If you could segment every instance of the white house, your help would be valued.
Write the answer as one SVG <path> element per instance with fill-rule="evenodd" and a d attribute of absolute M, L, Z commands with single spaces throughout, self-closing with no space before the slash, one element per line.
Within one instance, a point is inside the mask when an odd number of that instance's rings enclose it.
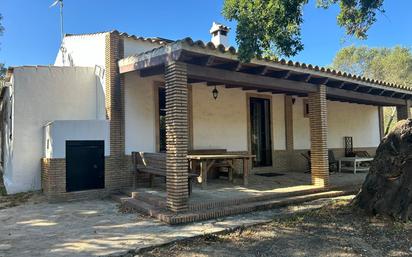
<path fill-rule="evenodd" d="M 344 137 L 352 137 L 354 149 L 374 152 L 382 136 L 381 106 L 397 106 L 399 118 L 408 118 L 412 91 L 397 85 L 367 79 L 307 64 L 254 58 L 249 64 L 237 61 L 236 50 L 226 45 L 229 28 L 215 23 L 211 30 L 212 42 L 206 43 L 188 38 L 176 41 L 159 38 L 142 38 L 115 31 L 80 35 L 66 35 L 53 66 L 26 66 L 10 68 L 7 75 L 8 83 L 2 90 L 2 162 L 7 193 L 14 193 L 42 189 L 52 198 L 75 199 L 129 187 L 134 183 L 130 156 L 133 151 L 158 152 L 168 150 L 167 163 L 184 163 L 188 149 L 225 149 L 229 152 L 242 152 L 256 154 L 251 170 L 300 171 L 305 171 L 307 162 L 300 154 L 312 150 L 312 183 L 328 187 L 328 149 L 332 149 L 337 156 L 344 156 Z M 167 181 L 170 209 L 176 211 L 185 208 L 187 201 L 187 188 L 172 187 L 187 179 L 187 170 L 168 166 L 167 171 L 171 174 Z M 166 140 L 164 125 L 168 128 L 167 138 L 175 140 Z"/>

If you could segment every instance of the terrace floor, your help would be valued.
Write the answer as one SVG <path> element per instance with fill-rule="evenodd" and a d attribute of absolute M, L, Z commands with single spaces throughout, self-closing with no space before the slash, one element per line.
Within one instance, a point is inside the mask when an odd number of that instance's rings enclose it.
<path fill-rule="evenodd" d="M 299 172 L 285 172 L 278 176 L 268 177 L 254 174 L 250 175 L 248 186 L 243 186 L 240 180 L 236 180 L 233 184 L 228 181 L 224 178 L 209 180 L 207 189 L 202 189 L 199 185 L 195 184 L 191 195 L 189 201 L 192 205 L 197 202 L 212 201 L 216 201 L 228 199 L 256 197 L 279 194 L 279 195 L 316 190 L 318 187 L 311 185 L 311 174 Z M 332 173 L 330 176 L 330 181 L 331 189 L 346 187 L 359 187 L 364 180 L 367 173 L 359 173 L 355 174 L 351 173 Z M 154 187 L 141 189 L 142 192 L 149 193 L 166 199 L 166 192 L 164 184 L 158 184 Z"/>
<path fill-rule="evenodd" d="M 248 186 L 244 186 L 241 180 L 236 180 L 231 184 L 226 178 L 212 179 L 208 180 L 208 185 L 207 189 L 202 189 L 199 185 L 195 184 L 189 199 L 188 212 L 176 215 L 167 211 L 166 191 L 164 181 L 158 181 L 153 188 L 141 188 L 125 191 L 130 197 L 129 206 L 171 224 L 183 223 L 214 218 L 241 213 L 273 208 L 299 202 L 328 197 L 333 197 L 356 192 L 360 187 L 365 178 L 366 173 L 334 173 L 330 174 L 330 188 L 327 192 L 323 188 L 311 185 L 311 174 L 299 172 L 285 172 L 280 175 L 270 177 L 254 174 L 250 175 Z"/>

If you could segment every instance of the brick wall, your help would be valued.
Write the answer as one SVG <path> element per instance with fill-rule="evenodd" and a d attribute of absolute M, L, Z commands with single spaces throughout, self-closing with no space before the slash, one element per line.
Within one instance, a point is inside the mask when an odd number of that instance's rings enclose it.
<path fill-rule="evenodd" d="M 124 159 L 109 157 L 105 157 L 105 188 L 103 189 L 90 190 L 75 192 L 66 192 L 66 160 L 63 158 L 43 158 L 41 161 L 41 168 L 42 172 L 41 176 L 43 193 L 44 192 L 50 202 L 66 201 L 90 199 L 104 197 L 111 193 L 116 192 L 124 188 L 131 187 L 133 182 L 133 173 L 131 169 L 131 160 L 130 156 L 125 156 Z"/>

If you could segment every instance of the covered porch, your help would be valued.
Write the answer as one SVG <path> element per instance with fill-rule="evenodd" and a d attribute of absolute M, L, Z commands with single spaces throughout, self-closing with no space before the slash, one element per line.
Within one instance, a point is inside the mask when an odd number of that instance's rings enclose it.
<path fill-rule="evenodd" d="M 120 73 L 124 75 L 132 73 L 137 74 L 139 78 L 160 78 L 160 82 L 165 84 L 166 113 L 165 117 L 166 133 L 166 188 L 145 189 L 143 194 L 140 190 L 140 195 L 148 195 L 171 213 L 184 213 L 205 202 L 213 202 L 221 206 L 226 200 L 247 202 L 251 199 L 257 201 L 285 196 L 317 193 L 328 189 L 332 190 L 360 184 L 363 179 L 362 173 L 355 177 L 350 174 L 339 174 L 329 175 L 328 144 L 328 102 L 340 102 L 374 106 L 381 111 L 381 106 L 397 106 L 399 119 L 410 117 L 410 106 L 411 92 L 398 86 L 349 75 L 310 65 L 274 60 L 255 59 L 248 63 L 240 63 L 233 48 L 226 49 L 198 41 L 194 42 L 189 38 L 138 55 L 125 58 L 119 61 Z M 282 96 L 284 112 L 284 130 L 285 150 L 280 154 L 287 156 L 285 166 L 292 166 L 299 152 L 294 151 L 293 116 L 286 115 L 293 110 L 294 101 L 306 100 L 310 141 L 310 174 L 296 173 L 288 173 L 278 177 L 269 178 L 251 174 L 248 186 L 233 185 L 219 179 L 210 184 L 206 191 L 194 187 L 193 194 L 189 197 L 188 177 L 189 173 L 187 155 L 193 148 L 193 139 L 196 135 L 193 131 L 193 109 L 189 106 L 198 104 L 192 100 L 195 87 L 207 87 L 218 90 L 218 94 L 236 94 L 239 90 L 247 92 L 246 101 L 248 106 L 251 98 L 264 98 L 269 95 L 274 103 L 273 96 Z M 246 140 L 247 148 L 246 154 L 253 154 L 250 135 L 250 124 L 245 134 Z M 247 117 L 243 122 L 249 124 L 250 112 L 245 108 Z M 375 132 L 383 137 L 383 130 L 381 125 Z M 269 153 L 276 159 L 276 148 Z M 228 128 L 224 133 L 231 132 L 234 128 Z"/>

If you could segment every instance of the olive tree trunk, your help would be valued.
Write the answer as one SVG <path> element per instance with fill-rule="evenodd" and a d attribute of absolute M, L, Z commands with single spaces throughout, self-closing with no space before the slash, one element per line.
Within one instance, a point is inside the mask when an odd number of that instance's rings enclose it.
<path fill-rule="evenodd" d="M 385 216 L 390 216 L 396 219 L 405 220 L 412 220 L 412 119 L 399 121 L 392 130 L 381 142 L 377 149 L 376 156 L 371 164 L 371 168 L 364 182 L 360 191 L 354 200 L 354 205 L 373 215 L 379 214 Z"/>

